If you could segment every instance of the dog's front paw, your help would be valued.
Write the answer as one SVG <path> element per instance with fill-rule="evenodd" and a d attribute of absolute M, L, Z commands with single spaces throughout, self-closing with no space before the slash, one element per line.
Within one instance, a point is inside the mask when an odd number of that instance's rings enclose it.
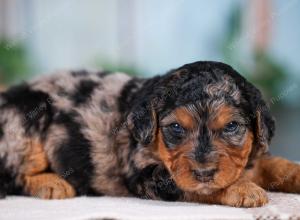
<path fill-rule="evenodd" d="M 237 207 L 259 207 L 264 205 L 268 203 L 268 198 L 266 193 L 265 190 L 260 187 L 254 183 L 250 182 L 244 182 L 236 184 L 230 186 L 222 192 L 221 199 L 220 199 L 222 204 Z"/>
<path fill-rule="evenodd" d="M 44 173 L 46 174 L 41 174 L 34 176 L 30 176 L 25 178 L 26 184 L 25 190 L 27 195 L 43 199 L 63 199 L 75 197 L 76 193 L 74 189 L 70 184 L 60 177 L 58 175 L 50 173 Z"/>

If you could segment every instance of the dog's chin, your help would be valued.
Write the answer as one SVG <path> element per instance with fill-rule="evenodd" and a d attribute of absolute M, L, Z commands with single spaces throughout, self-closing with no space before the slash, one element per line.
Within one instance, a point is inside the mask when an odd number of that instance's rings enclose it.
<path fill-rule="evenodd" d="M 208 195 L 212 194 L 217 191 L 220 190 L 220 189 L 214 186 L 215 184 L 211 181 L 212 182 L 208 182 L 204 183 L 200 182 L 195 187 L 188 189 L 188 191 L 196 193 L 200 195 Z"/>
<path fill-rule="evenodd" d="M 196 193 L 200 195 L 210 195 L 227 187 L 233 183 L 234 181 L 234 179 L 231 180 L 233 181 L 225 181 L 224 179 L 221 181 L 220 181 L 220 177 L 217 175 L 220 173 L 215 173 L 217 174 L 210 178 L 192 178 L 193 180 L 193 187 L 189 188 L 188 191 Z M 221 185 L 220 182 L 223 183 Z"/>
<path fill-rule="evenodd" d="M 221 185 L 219 184 L 218 173 L 217 173 L 211 177 L 201 177 L 201 178 L 193 176 L 190 176 L 190 179 L 193 184 L 189 185 L 193 187 L 188 187 L 187 191 L 195 193 L 201 195 L 210 195 L 225 188 L 227 186 L 231 184 L 230 182 L 226 182 L 222 181 L 224 183 Z"/>

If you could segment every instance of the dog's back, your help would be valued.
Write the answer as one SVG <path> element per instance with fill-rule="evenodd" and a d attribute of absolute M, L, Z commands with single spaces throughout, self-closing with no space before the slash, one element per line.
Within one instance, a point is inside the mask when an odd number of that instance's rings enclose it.
<path fill-rule="evenodd" d="M 114 124 L 120 118 L 116 101 L 120 91 L 130 77 L 122 73 L 108 74 L 104 72 L 92 73 L 85 71 L 63 72 L 41 78 L 28 83 L 12 87 L 0 94 L 0 195 L 20 193 L 19 186 L 28 184 L 27 188 L 32 188 L 32 178 L 28 178 L 40 173 L 49 172 L 55 172 L 58 176 L 68 180 L 76 189 L 77 193 L 88 193 L 91 182 L 91 177 L 98 163 L 105 163 L 105 159 L 102 155 L 102 161 L 97 161 L 94 157 L 95 153 L 107 152 L 107 148 L 112 147 L 108 135 Z M 21 189 L 29 195 L 31 189 Z M 45 176 L 39 179 L 45 180 Z"/>

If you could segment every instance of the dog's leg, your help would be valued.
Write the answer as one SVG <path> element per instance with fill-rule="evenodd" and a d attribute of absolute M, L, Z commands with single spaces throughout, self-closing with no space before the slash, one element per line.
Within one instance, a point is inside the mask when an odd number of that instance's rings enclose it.
<path fill-rule="evenodd" d="M 48 161 L 45 153 L 42 146 L 38 141 L 29 141 L 30 146 L 28 151 L 27 156 L 24 160 L 24 164 L 21 168 L 21 174 L 24 184 L 24 194 L 45 199 L 61 199 L 73 197 L 75 196 L 75 191 L 71 185 L 58 175 L 54 173 L 46 173 L 48 166 Z"/>
<path fill-rule="evenodd" d="M 63 179 L 57 175 L 53 173 L 41 173 L 43 174 L 39 174 L 32 176 L 26 176 L 25 179 L 25 192 L 29 195 L 34 197 L 38 197 L 44 199 L 60 199 L 71 198 L 75 196 L 75 191 L 72 186 Z"/>
<path fill-rule="evenodd" d="M 146 199 L 162 200 L 171 201 L 177 201 L 182 199 L 183 193 L 176 185 L 174 181 L 170 177 L 169 173 L 163 166 L 157 165 L 149 165 L 142 169 L 131 176 L 127 180 L 127 184 L 131 193 L 136 196 Z"/>
<path fill-rule="evenodd" d="M 250 181 L 244 179 L 240 179 L 235 183 L 226 188 L 208 195 L 197 194 L 196 192 L 185 192 L 184 197 L 184 201 L 191 202 L 196 202 L 214 204 L 218 204 L 231 206 L 236 207 L 259 207 L 264 205 L 268 203 L 267 193 L 260 187 L 254 183 Z"/>
<path fill-rule="evenodd" d="M 279 191 L 291 193 L 300 193 L 300 165 L 279 157 L 265 156 L 256 160 L 254 163 L 254 167 L 245 172 L 245 177 L 251 180 L 265 189 L 271 191 Z"/>
<path fill-rule="evenodd" d="M 258 207 L 267 203 L 268 199 L 265 191 L 253 182 L 243 179 L 239 180 L 235 183 L 225 189 L 223 189 L 209 195 L 201 195 L 196 192 L 184 192 L 178 188 L 175 182 L 171 178 L 167 170 L 163 166 L 155 165 L 150 165 L 131 176 L 127 180 L 127 184 L 132 194 L 141 198 L 149 199 L 173 201 L 179 201 L 203 203 L 219 204 L 240 207 Z"/>
<path fill-rule="evenodd" d="M 223 189 L 209 195 L 197 194 L 197 192 L 184 192 L 178 188 L 175 182 L 171 178 L 167 170 L 163 166 L 155 165 L 150 165 L 136 173 L 128 179 L 127 184 L 129 186 L 130 192 L 136 196 L 147 199 L 192 202 L 202 203 L 219 204 L 238 207 L 258 207 L 267 204 L 268 200 L 265 190 L 254 183 L 245 179 L 241 179 L 225 189 Z"/>

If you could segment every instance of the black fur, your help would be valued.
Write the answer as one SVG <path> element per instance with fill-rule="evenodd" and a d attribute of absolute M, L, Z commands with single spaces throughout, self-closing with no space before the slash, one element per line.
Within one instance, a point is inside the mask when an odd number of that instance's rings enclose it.
<path fill-rule="evenodd" d="M 3 127 L 3 123 L 0 123 L 0 140 L 3 138 L 4 134 Z"/>
<path fill-rule="evenodd" d="M 75 106 L 78 106 L 87 103 L 91 97 L 92 93 L 93 93 L 94 89 L 100 86 L 97 82 L 90 80 L 81 80 L 77 86 L 74 93 L 71 95 L 71 99 L 73 100 Z"/>
<path fill-rule="evenodd" d="M 169 173 L 163 166 L 155 165 L 150 165 L 141 170 L 135 170 L 133 175 L 127 178 L 126 184 L 131 193 L 138 197 L 148 199 L 154 199 L 153 194 L 157 199 L 169 201 L 174 201 L 178 200 L 182 197 L 183 193 L 176 185 L 174 181 L 170 177 Z"/>
<path fill-rule="evenodd" d="M 195 158 L 198 162 L 202 163 L 206 162 L 205 160 L 205 156 L 212 150 L 212 146 L 210 142 L 209 137 L 208 131 L 206 127 L 207 126 L 202 126 L 202 127 L 200 130 L 201 134 L 199 135 L 198 146 L 196 147 Z"/>
<path fill-rule="evenodd" d="M 32 90 L 28 84 L 23 84 L 21 85 L 12 87 L 8 90 L 2 93 L 1 97 L 4 103 L 2 104 L 0 108 L 14 108 L 18 110 L 22 115 L 26 133 L 28 134 L 32 134 L 32 132 L 37 132 L 45 133 L 47 129 L 52 121 L 54 112 L 54 108 L 52 106 L 52 100 L 49 94 L 36 90 Z"/>
<path fill-rule="evenodd" d="M 72 174 L 68 176 L 63 177 L 70 182 L 74 187 L 79 195 L 88 194 L 90 193 L 90 180 L 94 173 L 94 168 L 93 164 L 91 160 L 91 144 L 89 140 L 85 138 L 81 131 L 82 125 L 75 119 L 77 115 L 73 112 L 60 112 L 54 122 L 65 127 L 67 131 L 67 138 L 63 142 L 56 153 L 57 161 L 59 165 L 58 173 L 62 175 L 69 170 L 73 170 Z"/>
<path fill-rule="evenodd" d="M 133 101 L 136 97 L 136 93 L 139 89 L 139 88 L 146 80 L 144 79 L 134 78 L 128 82 L 124 87 L 122 90 L 118 99 L 118 108 L 120 112 L 125 112 L 129 111 L 132 106 L 128 105 L 128 103 L 133 103 Z"/>
<path fill-rule="evenodd" d="M 184 65 L 177 69 L 171 71 L 165 75 L 152 78 L 146 81 L 141 89 L 136 92 L 135 95 L 131 95 L 131 103 L 126 106 L 131 106 L 128 111 L 136 117 L 131 117 L 133 127 L 131 128 L 132 132 L 138 141 L 151 140 L 156 121 L 151 117 L 153 109 L 160 119 L 177 107 L 201 101 L 204 104 L 208 102 L 208 95 L 203 90 L 207 85 L 222 82 L 224 76 L 230 77 L 239 89 L 241 93 L 241 103 L 237 103 L 230 97 L 224 97 L 228 102 L 243 109 L 246 115 L 254 115 L 250 118 L 253 132 L 257 134 L 256 127 L 257 120 L 255 112 L 261 110 L 261 126 L 264 130 L 262 140 L 257 140 L 259 149 L 259 143 L 264 142 L 263 145 L 268 145 L 274 133 L 275 125 L 266 103 L 263 101 L 261 93 L 243 77 L 228 65 L 223 63 L 202 61 Z M 123 95 L 126 96 L 126 90 L 123 90 Z M 126 105 L 121 102 L 121 106 Z M 179 76 L 175 75 L 179 72 Z M 130 89 L 130 84 L 127 85 Z M 255 154 L 255 149 L 252 154 Z"/>
<path fill-rule="evenodd" d="M 133 79 L 124 87 L 118 100 L 119 105 L 119 111 L 124 113 L 124 119 L 136 140 L 146 145 L 150 143 L 153 138 L 153 128 L 157 125 L 155 120 L 152 116 L 152 112 L 153 108 L 156 103 L 152 99 L 151 94 L 155 88 L 155 86 L 159 81 L 161 77 L 157 75 L 156 77 L 146 80 L 135 78 Z"/>
<path fill-rule="evenodd" d="M 15 180 L 16 176 L 12 170 L 5 167 L 6 162 L 6 158 L 4 157 L 0 159 L 0 198 L 5 198 L 6 195 L 20 195 L 21 193 L 21 187 L 16 185 L 15 182 Z"/>

